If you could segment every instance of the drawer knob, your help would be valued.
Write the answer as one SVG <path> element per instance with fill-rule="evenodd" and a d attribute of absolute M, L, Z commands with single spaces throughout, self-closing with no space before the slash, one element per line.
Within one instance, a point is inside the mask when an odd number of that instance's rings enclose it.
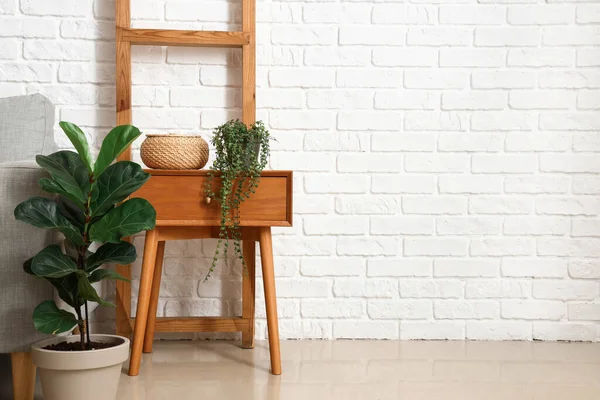
<path fill-rule="evenodd" d="M 212 203 L 211 202 L 211 197 L 208 197 L 208 195 L 205 199 L 205 203 L 208 204 Z"/>

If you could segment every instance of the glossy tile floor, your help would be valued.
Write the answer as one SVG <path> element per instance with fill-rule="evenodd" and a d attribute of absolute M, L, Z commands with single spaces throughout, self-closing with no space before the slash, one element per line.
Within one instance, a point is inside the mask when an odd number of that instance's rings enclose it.
<path fill-rule="evenodd" d="M 198 341 L 194 342 L 156 342 L 154 354 L 144 355 L 141 373 L 137 378 L 123 374 L 119 389 L 119 400 L 183 400 L 188 399 L 301 400 L 386 400 L 390 399 L 413 400 L 498 400 L 600 400 L 600 344 L 524 342 L 342 341 L 282 341 L 283 376 L 269 375 L 269 356 L 267 342 L 258 342 L 255 350 L 244 350 L 238 347 L 236 342 L 218 341 Z"/>

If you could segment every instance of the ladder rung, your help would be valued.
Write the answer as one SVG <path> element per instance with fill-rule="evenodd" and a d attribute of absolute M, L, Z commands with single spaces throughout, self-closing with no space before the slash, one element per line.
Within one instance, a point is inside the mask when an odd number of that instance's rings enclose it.
<path fill-rule="evenodd" d="M 233 332 L 246 331 L 250 328 L 249 319 L 238 317 L 161 317 L 156 319 L 155 332 Z"/>
<path fill-rule="evenodd" d="M 239 47 L 249 44 L 249 34 L 244 32 L 214 31 L 174 30 L 146 29 L 139 29 L 121 28 L 121 40 L 127 42 L 139 45 L 157 45 L 180 46 L 224 47 Z"/>

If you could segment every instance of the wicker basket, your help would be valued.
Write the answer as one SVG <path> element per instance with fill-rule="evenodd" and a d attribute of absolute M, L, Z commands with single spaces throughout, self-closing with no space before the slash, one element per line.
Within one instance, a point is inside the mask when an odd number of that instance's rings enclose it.
<path fill-rule="evenodd" d="M 209 150 L 207 142 L 201 136 L 166 134 L 152 134 L 147 136 L 141 146 L 141 157 L 145 165 L 150 168 L 159 169 L 172 169 L 176 170 L 193 169 L 200 169 L 204 167 L 208 161 L 209 155 Z"/>

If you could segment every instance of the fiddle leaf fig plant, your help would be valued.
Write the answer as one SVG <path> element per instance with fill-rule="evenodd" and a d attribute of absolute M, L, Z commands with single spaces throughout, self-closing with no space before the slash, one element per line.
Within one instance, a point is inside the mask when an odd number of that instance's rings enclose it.
<path fill-rule="evenodd" d="M 97 160 L 93 162 L 86 136 L 77 125 L 67 122 L 60 122 L 61 127 L 77 151 L 59 151 L 48 156 L 38 155 L 35 160 L 50 176 L 39 180 L 39 186 L 45 191 L 56 195 L 53 199 L 42 197 L 33 197 L 19 204 L 14 211 L 15 218 L 40 228 L 58 231 L 65 236 L 65 246 L 49 245 L 23 264 L 24 272 L 46 280 L 55 287 L 60 298 L 74 309 L 75 314 L 61 309 L 52 300 L 44 301 L 35 308 L 33 318 L 35 328 L 43 333 L 56 334 L 72 330 L 76 326 L 80 327 L 80 349 L 91 349 L 88 306 L 89 301 L 108 306 L 115 306 L 100 297 L 92 284 L 107 279 L 127 280 L 121 275 L 100 267 L 109 263 L 130 264 L 137 258 L 135 247 L 122 239 L 141 231 L 154 229 L 156 221 L 156 213 L 149 201 L 139 198 L 125 200 L 151 177 L 137 163 L 126 161 L 113 162 L 141 133 L 136 127 L 129 125 L 119 126 L 110 131 L 103 142 Z M 90 251 L 90 245 L 94 242 L 101 245 L 94 252 Z"/>
<path fill-rule="evenodd" d="M 241 262 L 245 270 L 246 266 L 241 247 L 240 205 L 255 192 L 260 180 L 261 173 L 267 164 L 270 151 L 270 134 L 261 120 L 249 126 L 238 120 L 231 120 L 214 130 L 211 142 L 215 147 L 216 157 L 208 173 L 208 177 L 205 184 L 205 194 L 208 203 L 215 198 L 220 204 L 220 226 L 218 242 L 212 262 L 206 278 L 207 280 L 216 267 L 221 254 L 221 246 L 226 261 L 229 248 L 229 238 L 233 241 L 235 255 Z M 216 191 L 212 188 L 213 180 L 217 175 L 220 179 L 220 185 Z"/>

